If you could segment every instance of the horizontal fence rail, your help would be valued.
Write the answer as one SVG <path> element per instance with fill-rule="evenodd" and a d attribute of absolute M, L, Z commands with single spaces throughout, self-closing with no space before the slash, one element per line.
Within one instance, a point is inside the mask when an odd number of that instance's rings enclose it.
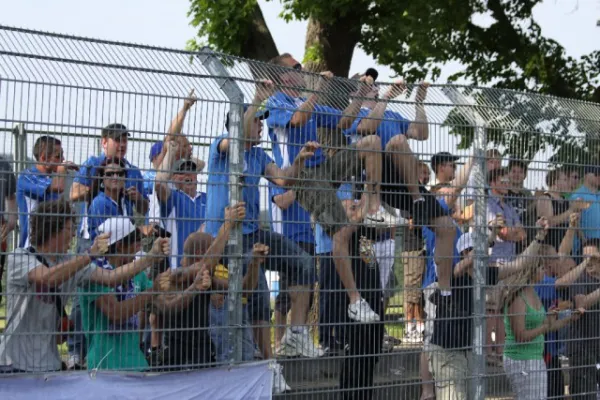
<path fill-rule="evenodd" d="M 599 149 L 600 107 L 593 103 L 493 88 L 377 80 L 375 68 L 348 78 L 308 72 L 289 54 L 265 64 L 204 49 L 191 52 L 0 26 L 0 256 L 0 393 L 8 398 L 32 398 L 44 391 L 43 377 L 86 398 L 93 378 L 109 393 L 123 389 L 127 377 L 143 377 L 157 386 L 140 384 L 139 396 L 174 396 L 177 391 L 161 382 L 168 377 L 193 396 L 204 390 L 214 396 L 369 399 L 596 398 L 600 345 L 600 170 Z"/>

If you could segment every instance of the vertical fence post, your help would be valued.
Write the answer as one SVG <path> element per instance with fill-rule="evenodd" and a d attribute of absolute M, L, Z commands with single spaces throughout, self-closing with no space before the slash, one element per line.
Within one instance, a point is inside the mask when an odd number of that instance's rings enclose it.
<path fill-rule="evenodd" d="M 27 168 L 27 140 L 25 128 L 23 123 L 18 123 L 13 129 L 14 151 L 14 171 L 16 176 L 18 177 L 22 171 Z M 17 225 L 11 234 L 13 239 L 12 243 L 14 249 L 17 246 L 20 233 L 20 224 Z"/>
<path fill-rule="evenodd" d="M 473 285 L 473 341 L 472 345 L 474 358 L 474 364 L 469 388 L 470 398 L 477 400 L 484 400 L 486 393 L 485 377 L 486 371 L 485 348 L 486 339 L 485 316 L 485 297 L 486 275 L 488 256 L 485 189 L 486 183 L 486 165 L 485 150 L 487 145 L 486 132 L 486 121 L 473 107 L 473 103 L 456 88 L 447 86 L 442 89 L 446 96 L 452 101 L 474 129 L 474 139 L 473 144 L 475 161 L 471 172 L 475 186 L 473 190 L 474 198 L 474 213 L 473 242 L 474 250 Z"/>
<path fill-rule="evenodd" d="M 229 149 L 228 153 L 229 169 L 229 205 L 232 206 L 241 201 L 243 193 L 239 182 L 243 171 L 243 127 L 242 120 L 244 95 L 236 82 L 229 74 L 215 53 L 207 47 L 198 52 L 197 57 L 212 75 L 230 102 L 229 137 Z M 242 254 L 243 250 L 241 229 L 237 228 L 232 232 L 228 243 L 232 251 L 228 261 L 229 282 L 228 291 L 228 318 L 229 324 L 228 331 L 229 339 L 233 349 L 230 360 L 231 363 L 242 362 L 242 356 L 242 267 Z"/>

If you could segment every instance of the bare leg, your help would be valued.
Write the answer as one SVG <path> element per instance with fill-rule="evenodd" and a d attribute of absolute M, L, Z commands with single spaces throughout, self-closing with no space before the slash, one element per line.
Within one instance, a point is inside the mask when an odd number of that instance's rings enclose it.
<path fill-rule="evenodd" d="M 428 356 L 424 350 L 420 355 L 420 363 L 419 370 L 422 386 L 421 400 L 431 399 L 435 398 L 435 392 L 433 382 L 433 377 L 429 369 Z"/>
<path fill-rule="evenodd" d="M 414 201 L 423 197 L 419 191 L 418 174 L 418 162 L 411 149 L 405 135 L 397 135 L 390 140 L 386 146 L 385 151 L 387 154 L 391 155 L 393 163 L 400 175 L 402 181 L 406 186 Z"/>
<path fill-rule="evenodd" d="M 434 230 L 436 242 L 434 253 L 434 259 L 437 266 L 438 284 L 441 291 L 450 290 L 452 273 L 452 262 L 454 254 L 454 243 L 456 235 L 456 229 L 453 224 L 450 216 L 445 216 L 443 217 L 433 219 L 431 228 Z"/>
<path fill-rule="evenodd" d="M 310 286 L 306 285 L 307 286 L 290 286 L 289 288 L 290 292 L 289 292 L 291 300 L 291 326 L 297 326 L 304 325 L 306 322 L 310 306 Z"/>
<path fill-rule="evenodd" d="M 253 329 L 254 339 L 265 360 L 273 359 L 273 354 L 271 346 L 270 331 L 270 323 L 266 321 L 255 321 L 253 325 Z"/>
<path fill-rule="evenodd" d="M 356 147 L 359 151 L 359 156 L 364 164 L 366 175 L 365 191 L 367 211 L 370 214 L 377 212 L 381 206 L 380 195 L 380 183 L 382 179 L 382 164 L 381 141 L 379 137 L 374 135 L 369 135 L 357 142 Z"/>
<path fill-rule="evenodd" d="M 285 332 L 286 328 L 286 316 L 277 310 L 276 309 L 274 313 L 275 319 L 275 349 L 279 349 L 281 345 L 281 340 Z"/>
<path fill-rule="evenodd" d="M 355 303 L 361 299 L 360 295 L 356 287 L 356 283 L 353 275 L 350 258 L 349 245 L 351 236 L 356 228 L 351 226 L 347 226 L 342 228 L 333 235 L 333 249 L 332 253 L 336 270 L 345 289 L 351 303 Z"/>

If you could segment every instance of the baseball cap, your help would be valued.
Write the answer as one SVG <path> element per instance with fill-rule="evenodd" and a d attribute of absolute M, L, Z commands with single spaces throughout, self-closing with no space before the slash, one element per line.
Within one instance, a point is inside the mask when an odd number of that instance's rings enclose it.
<path fill-rule="evenodd" d="M 176 161 L 173 166 L 173 171 L 176 172 L 194 172 L 194 173 L 198 172 L 197 164 L 192 160 L 186 159 L 181 159 L 177 161 Z"/>
<path fill-rule="evenodd" d="M 269 110 L 264 108 L 259 108 L 255 115 L 256 118 L 259 118 L 259 120 L 264 120 L 268 118 L 269 116 Z M 228 131 L 229 128 L 229 124 L 230 116 L 231 111 L 229 111 L 226 116 L 225 127 Z M 244 114 L 248 109 L 250 105 L 244 105 L 243 110 Z"/>
<path fill-rule="evenodd" d="M 584 168 L 584 174 L 590 174 L 600 175 L 600 166 L 590 165 L 586 165 Z"/>
<path fill-rule="evenodd" d="M 432 156 L 431 161 L 431 166 L 434 171 L 435 171 L 437 165 L 439 165 L 448 162 L 455 162 L 461 158 L 459 156 L 455 156 L 448 152 L 439 152 Z"/>
<path fill-rule="evenodd" d="M 151 162 L 155 159 L 154 158 L 158 156 L 162 151 L 164 142 L 162 141 L 156 141 L 152 146 L 150 150 L 149 158 Z"/>
<path fill-rule="evenodd" d="M 122 137 L 123 135 L 130 136 L 130 134 L 127 129 L 126 126 L 120 123 L 112 123 L 103 128 L 101 132 L 101 137 L 113 138 L 114 139 Z"/>
<path fill-rule="evenodd" d="M 466 250 L 474 248 L 472 233 L 468 232 L 464 234 L 458 239 L 456 247 L 459 254 Z"/>
<path fill-rule="evenodd" d="M 113 217 L 106 220 L 96 229 L 99 234 L 106 233 L 110 233 L 109 245 L 112 245 L 126 238 L 128 242 L 135 242 L 142 239 L 142 234 L 134 225 L 129 218 L 117 217 Z"/>

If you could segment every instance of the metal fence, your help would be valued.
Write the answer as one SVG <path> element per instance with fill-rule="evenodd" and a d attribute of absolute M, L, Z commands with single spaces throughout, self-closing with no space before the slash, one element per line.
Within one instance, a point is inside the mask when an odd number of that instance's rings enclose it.
<path fill-rule="evenodd" d="M 527 93 L 468 86 L 379 82 L 373 69 L 350 79 L 307 73 L 291 55 L 266 64 L 205 50 L 190 52 L 4 27 L 0 29 L 0 131 L 4 140 L 0 153 L 14 155 L 9 163 L 16 176 L 16 188 L 4 171 L 1 190 L 7 245 L 0 311 L 0 364 L 6 377 L 77 368 L 159 372 L 236 365 L 260 358 L 272 360 L 273 394 L 292 398 L 491 398 L 567 398 L 571 393 L 596 398 L 596 366 L 600 359 L 596 295 L 600 213 L 598 142 L 600 107 L 594 104 Z M 243 224 L 235 218 L 239 202 L 245 202 Z M 76 215 L 72 228 L 65 212 Z"/>

